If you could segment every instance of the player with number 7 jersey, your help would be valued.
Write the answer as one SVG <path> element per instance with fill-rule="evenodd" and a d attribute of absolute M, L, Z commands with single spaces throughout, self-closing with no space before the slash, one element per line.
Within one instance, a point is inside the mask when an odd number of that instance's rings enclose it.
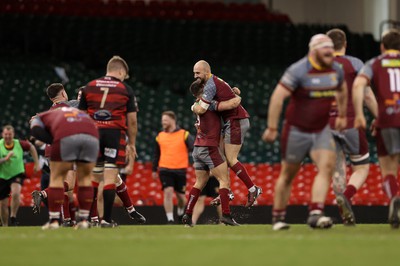
<path fill-rule="evenodd" d="M 107 65 L 107 72 L 105 76 L 88 83 L 82 91 L 82 95 L 79 105 L 79 109 L 84 110 L 93 118 L 99 130 L 100 151 L 96 166 L 94 169 L 94 178 L 93 187 L 98 186 L 98 182 L 104 178 L 103 199 L 104 197 L 104 215 L 100 225 L 103 227 L 114 227 L 115 225 L 111 218 L 112 209 L 116 190 L 115 180 L 117 180 L 118 172 L 118 168 L 124 167 L 126 162 L 126 151 L 132 156 L 136 156 L 136 150 L 135 146 L 137 131 L 137 116 L 138 108 L 136 99 L 132 89 L 123 81 L 128 78 L 129 68 L 125 60 L 118 56 L 114 56 L 109 61 Z M 145 221 L 144 217 L 137 215 L 132 216 L 131 210 L 134 214 L 138 213 L 131 207 L 128 211 L 132 217 L 140 222 Z M 126 143 L 126 135 L 128 138 L 128 143 Z"/>
<path fill-rule="evenodd" d="M 127 129 L 126 118 L 127 120 L 126 114 L 129 112 L 138 112 L 138 107 L 136 98 L 131 87 L 114 77 L 106 76 L 92 81 L 88 83 L 82 92 L 82 98 L 80 102 L 79 108 L 87 110 L 88 114 L 94 119 L 99 129 L 100 128 L 112 128 L 125 130 Z"/>

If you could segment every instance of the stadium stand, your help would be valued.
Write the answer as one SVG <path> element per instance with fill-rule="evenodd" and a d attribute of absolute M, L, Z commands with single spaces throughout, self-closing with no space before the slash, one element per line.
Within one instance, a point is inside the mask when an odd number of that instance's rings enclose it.
<path fill-rule="evenodd" d="M 246 162 L 251 176 L 262 186 L 264 193 L 258 201 L 259 204 L 271 205 L 274 184 L 279 172 L 279 143 L 265 144 L 259 138 L 264 128 L 269 98 L 285 67 L 306 54 L 308 40 L 314 34 L 324 32 L 335 26 L 342 28 L 348 36 L 349 46 L 348 53 L 365 60 L 379 53 L 378 45 L 370 34 L 353 34 L 343 25 L 294 25 L 286 15 L 274 13 L 261 4 L 235 3 L 152 1 L 148 5 L 144 1 L 54 0 L 17 1 L 5 0 L 0 2 L 0 36 L 6 36 L 7 40 L 0 42 L 0 87 L 0 105 L 2 109 L 0 121 L 13 124 L 19 137 L 28 137 L 27 122 L 32 115 L 49 107 L 50 103 L 44 91 L 49 83 L 60 81 L 54 70 L 55 65 L 65 67 L 69 80 L 65 85 L 71 99 L 75 97 L 77 88 L 96 77 L 104 74 L 104 62 L 116 53 L 127 59 L 133 77 L 129 82 L 136 92 L 140 106 L 138 145 L 139 161 L 135 166 L 134 174 L 127 181 L 136 204 L 161 205 L 162 197 L 159 183 L 152 180 L 150 163 L 153 150 L 152 142 L 159 128 L 159 115 L 163 110 L 172 109 L 178 114 L 179 124 L 193 132 L 194 119 L 189 107 L 193 99 L 186 89 L 193 79 L 192 64 L 199 59 L 207 59 L 211 64 L 216 75 L 223 77 L 229 83 L 242 89 L 243 104 L 252 116 L 250 129 L 239 160 Z M 382 193 L 378 166 L 373 165 L 367 183 L 354 199 L 356 205 L 373 205 L 388 204 Z M 309 199 L 308 189 L 315 171 L 312 165 L 306 163 L 295 182 L 290 204 L 305 205 Z M 27 164 L 29 178 L 23 188 L 23 202 L 25 206 L 31 204 L 30 192 L 38 187 L 38 177 L 32 175 Z M 232 179 L 232 188 L 237 196 L 233 204 L 242 204 L 247 194 L 237 179 Z M 190 169 L 188 185 L 194 182 L 193 169 Z M 329 204 L 333 203 L 334 197 L 331 191 L 328 198 Z M 376 156 L 375 145 L 371 145 L 371 155 Z"/>
<path fill-rule="evenodd" d="M 136 163 L 134 173 L 127 178 L 127 185 L 130 191 L 130 196 L 134 204 L 138 206 L 145 205 L 162 205 L 163 199 L 160 182 L 152 180 L 151 173 L 151 163 L 146 162 L 144 163 Z M 263 189 L 263 193 L 257 200 L 257 205 L 272 205 L 273 197 L 273 189 L 280 170 L 280 164 L 256 163 L 245 164 L 251 178 Z M 372 164 L 367 181 L 353 198 L 353 204 L 371 206 L 388 205 L 389 202 L 382 189 L 380 170 L 376 164 Z M 315 166 L 311 164 L 304 164 L 293 183 L 292 193 L 290 198 L 289 205 L 307 205 L 310 200 L 310 191 L 312 182 L 316 172 Z M 26 181 L 22 189 L 22 206 L 31 206 L 31 200 L 30 192 L 40 188 L 40 174 L 32 174 L 33 166 L 31 162 L 26 165 L 28 179 Z M 242 205 L 246 202 L 247 196 L 247 191 L 238 178 L 234 176 L 231 171 L 231 187 L 235 197 L 232 203 L 234 205 Z M 188 173 L 188 190 L 190 190 L 195 181 L 194 169 L 189 166 Z M 335 204 L 335 196 L 332 190 L 330 190 L 326 202 L 327 205 Z M 205 200 L 208 204 L 210 199 Z"/>

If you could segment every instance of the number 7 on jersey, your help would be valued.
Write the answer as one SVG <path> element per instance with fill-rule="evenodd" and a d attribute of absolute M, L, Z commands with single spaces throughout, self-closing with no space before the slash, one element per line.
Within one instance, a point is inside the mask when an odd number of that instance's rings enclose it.
<path fill-rule="evenodd" d="M 109 90 L 109 88 L 107 87 L 101 87 L 100 90 L 103 91 L 103 94 L 100 106 L 100 108 L 104 108 L 104 107 L 106 100 Z"/>

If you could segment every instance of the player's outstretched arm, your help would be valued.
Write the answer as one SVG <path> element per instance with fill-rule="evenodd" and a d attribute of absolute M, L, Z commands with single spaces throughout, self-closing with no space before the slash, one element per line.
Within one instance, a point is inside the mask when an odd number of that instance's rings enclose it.
<path fill-rule="evenodd" d="M 34 171 L 35 173 L 39 171 L 40 171 L 39 157 L 38 156 L 35 146 L 32 144 L 30 144 L 30 147 L 29 152 L 34 162 Z"/>
<path fill-rule="evenodd" d="M 278 84 L 274 91 L 270 100 L 268 112 L 268 120 L 267 122 L 268 126 L 265 130 L 263 134 L 262 139 L 267 142 L 273 142 L 276 138 L 278 134 L 278 124 L 280 116 L 282 112 L 283 104 L 285 99 L 291 96 L 291 92 L 282 85 Z"/>

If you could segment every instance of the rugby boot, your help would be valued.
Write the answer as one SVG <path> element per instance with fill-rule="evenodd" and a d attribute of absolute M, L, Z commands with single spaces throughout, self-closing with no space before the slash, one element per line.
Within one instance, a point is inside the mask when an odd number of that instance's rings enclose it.
<path fill-rule="evenodd" d="M 90 220 L 90 223 L 91 227 L 100 227 L 100 222 L 98 218 L 93 218 L 93 216 Z"/>
<path fill-rule="evenodd" d="M 184 214 L 182 219 L 182 223 L 186 226 L 184 227 L 193 227 L 194 225 L 192 221 L 192 216 L 188 214 Z"/>
<path fill-rule="evenodd" d="M 17 221 L 16 217 L 10 217 L 10 222 L 9 226 L 19 226 L 19 222 Z"/>
<path fill-rule="evenodd" d="M 104 220 L 103 219 L 100 223 L 100 227 L 103 228 L 114 228 L 118 226 L 116 222 L 113 221 L 109 222 L 108 222 Z"/>
<path fill-rule="evenodd" d="M 259 187 L 255 186 L 255 191 L 253 192 L 249 192 L 248 195 L 248 199 L 246 204 L 245 207 L 251 207 L 259 196 L 262 194 L 262 189 Z"/>
<path fill-rule="evenodd" d="M 389 210 L 389 223 L 393 229 L 398 229 L 400 224 L 400 197 L 398 196 L 392 198 L 390 203 Z"/>
<path fill-rule="evenodd" d="M 146 218 L 141 214 L 135 210 L 135 211 L 130 212 L 130 213 L 128 212 L 130 217 L 134 220 L 140 224 L 142 224 L 146 223 Z"/>
<path fill-rule="evenodd" d="M 222 203 L 221 202 L 219 194 L 218 196 L 211 201 L 210 200 L 210 205 L 213 206 L 218 206 Z M 229 199 L 229 201 L 233 201 L 235 197 L 234 196 L 233 192 L 230 189 L 229 191 L 229 195 L 228 193 Z"/>
<path fill-rule="evenodd" d="M 275 216 L 277 217 L 273 217 L 272 222 L 272 228 L 274 231 L 287 230 L 291 227 L 290 226 L 289 224 L 285 222 L 285 217 L 283 216 Z"/>
<path fill-rule="evenodd" d="M 92 226 L 91 225 L 87 220 L 84 220 L 79 222 L 74 226 L 75 231 L 76 230 L 84 229 L 88 229 Z"/>
<path fill-rule="evenodd" d="M 353 226 L 356 224 L 355 220 L 355 216 L 352 209 L 351 204 L 344 194 L 340 193 L 338 193 L 336 197 L 337 203 L 339 208 L 340 214 L 342 218 L 343 222 L 344 225 L 349 226 Z"/>
<path fill-rule="evenodd" d="M 59 229 L 60 227 L 59 221 L 57 220 L 51 220 L 42 226 L 42 230 L 52 230 Z"/>
<path fill-rule="evenodd" d="M 307 220 L 307 224 L 310 225 L 308 226 L 314 229 L 327 229 L 332 227 L 333 226 L 333 222 L 331 218 L 323 215 L 323 213 L 319 211 L 320 212 L 311 212 Z"/>
<path fill-rule="evenodd" d="M 74 221 L 69 218 L 66 219 L 65 218 L 62 224 L 62 227 L 74 227 L 76 223 L 74 222 L 76 221 Z"/>
<path fill-rule="evenodd" d="M 35 190 L 31 193 L 33 201 L 33 205 L 32 209 L 34 214 L 39 214 L 40 212 L 40 208 L 42 200 L 42 193 L 39 191 Z"/>
<path fill-rule="evenodd" d="M 220 220 L 220 222 L 226 225 L 234 226 L 238 226 L 241 225 L 237 223 L 231 216 L 232 215 L 223 214 Z"/>

